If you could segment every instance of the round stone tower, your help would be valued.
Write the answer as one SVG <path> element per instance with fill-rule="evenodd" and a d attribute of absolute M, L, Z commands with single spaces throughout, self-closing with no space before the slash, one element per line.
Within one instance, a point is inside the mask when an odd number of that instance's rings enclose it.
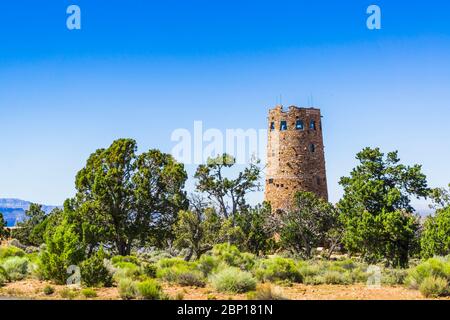
<path fill-rule="evenodd" d="M 278 106 L 269 111 L 268 124 L 267 165 L 266 169 L 265 200 L 271 203 L 273 211 L 287 209 L 290 205 L 296 192 L 301 191 L 307 191 L 312 192 L 328 201 L 327 183 L 320 109 L 291 106 L 288 110 L 284 110 L 282 106 Z"/>

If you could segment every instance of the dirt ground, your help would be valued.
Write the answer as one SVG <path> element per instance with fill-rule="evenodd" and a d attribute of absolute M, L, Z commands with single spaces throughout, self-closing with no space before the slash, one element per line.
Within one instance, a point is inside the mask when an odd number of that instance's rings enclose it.
<path fill-rule="evenodd" d="M 401 286 L 384 286 L 378 289 L 374 288 L 370 288 L 364 285 L 319 285 L 315 286 L 299 284 L 295 284 L 290 287 L 283 287 L 279 289 L 285 297 L 291 300 L 420 300 L 424 299 L 420 292 L 415 290 L 411 290 Z M 60 294 L 67 286 L 55 285 L 47 282 L 31 279 L 30 279 L 7 284 L 0 289 L 0 299 L 9 299 L 13 298 L 22 299 L 36 299 L 49 300 L 62 299 Z M 182 298 L 185 300 L 205 300 L 209 299 L 226 300 L 233 300 L 246 299 L 246 294 L 227 294 L 219 293 L 208 287 L 203 288 L 185 287 L 180 287 L 164 284 L 164 292 L 173 298 Z M 96 300 L 105 300 L 120 299 L 117 288 L 101 288 L 95 290 L 97 294 Z M 43 290 L 46 285 L 50 285 L 56 290 L 52 295 L 44 295 Z M 74 299 L 86 299 L 80 294 Z"/>

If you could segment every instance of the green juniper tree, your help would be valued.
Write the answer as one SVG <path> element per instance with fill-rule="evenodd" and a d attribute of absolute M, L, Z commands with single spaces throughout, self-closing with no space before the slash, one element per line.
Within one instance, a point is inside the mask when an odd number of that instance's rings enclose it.
<path fill-rule="evenodd" d="M 25 211 L 25 221 L 17 223 L 17 228 L 12 232 L 12 237 L 18 240 L 25 245 L 29 245 L 38 246 L 44 242 L 45 222 L 47 218 L 46 213 L 42 210 L 42 206 L 37 204 L 31 203 L 29 209 Z"/>
<path fill-rule="evenodd" d="M 111 244 L 120 255 L 129 255 L 134 241 L 143 244 L 151 241 L 156 245 L 162 246 L 166 240 L 173 237 L 172 230 L 173 225 L 176 221 L 178 212 L 187 208 L 187 201 L 184 186 L 187 176 L 183 164 L 176 162 L 172 156 L 156 150 L 151 150 L 140 155 L 136 154 L 136 141 L 129 139 L 120 139 L 113 142 L 109 148 L 98 150 L 89 157 L 85 167 L 76 175 L 76 187 L 77 191 L 74 208 L 75 212 L 79 214 L 79 223 L 82 227 L 83 236 L 93 246 L 100 243 Z"/>
<path fill-rule="evenodd" d="M 409 257 L 418 249 L 419 222 L 410 203 L 413 196 L 418 198 L 425 197 L 429 194 L 426 178 L 422 172 L 420 165 L 406 166 L 400 163 L 397 152 L 390 152 L 386 156 L 378 149 L 366 148 L 355 156 L 360 164 L 353 169 L 349 177 L 341 177 L 340 184 L 344 189 L 344 194 L 338 205 L 345 231 L 343 237 L 343 242 L 346 248 L 352 253 L 360 253 L 368 262 L 377 262 L 383 260 L 388 264 L 402 267 L 407 266 Z"/>
<path fill-rule="evenodd" d="M 426 218 L 424 225 L 421 240 L 421 250 L 423 258 L 428 258 L 439 255 L 442 256 L 450 255 L 450 190 L 442 188 L 433 189 L 430 196 L 433 201 L 432 207 L 436 209 L 435 215 Z"/>

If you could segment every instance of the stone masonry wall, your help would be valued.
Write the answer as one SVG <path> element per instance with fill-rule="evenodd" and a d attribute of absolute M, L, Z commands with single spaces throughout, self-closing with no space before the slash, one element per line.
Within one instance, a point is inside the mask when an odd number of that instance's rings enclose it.
<path fill-rule="evenodd" d="M 267 165 L 265 191 L 265 200 L 271 203 L 273 212 L 279 209 L 287 209 L 292 202 L 294 195 L 297 191 L 308 191 L 313 192 L 324 199 L 328 200 L 327 184 L 323 140 L 320 109 L 311 108 L 300 108 L 292 106 L 286 111 L 280 105 L 269 111 L 268 124 Z"/>

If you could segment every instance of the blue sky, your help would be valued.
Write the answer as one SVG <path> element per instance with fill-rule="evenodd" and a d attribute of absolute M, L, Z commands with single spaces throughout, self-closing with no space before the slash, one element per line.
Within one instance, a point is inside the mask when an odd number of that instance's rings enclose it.
<path fill-rule="evenodd" d="M 322 108 L 330 200 L 335 203 L 342 193 L 337 181 L 355 166 L 354 155 L 365 146 L 378 146 L 385 151 L 398 150 L 402 160 L 408 164 L 421 163 L 431 186 L 446 186 L 450 181 L 450 129 L 450 3 L 446 1 L 233 1 L 136 1 L 31 1 L 17 0 L 0 2 L 0 133 L 2 155 L 0 159 L 0 197 L 15 197 L 48 204 L 60 204 L 74 193 L 74 176 L 94 149 L 107 146 L 116 138 L 129 137 L 137 140 L 140 150 L 158 148 L 169 153 L 174 145 L 170 140 L 171 132 L 178 128 L 192 129 L 194 120 L 202 120 L 206 128 L 246 128 L 265 129 L 267 109 L 275 105 L 280 94 L 285 105 L 305 106 L 312 94 L 316 106 Z M 375 3 L 382 8 L 382 30 L 371 31 L 366 28 L 366 7 Z M 82 30 L 70 31 L 66 28 L 66 7 L 71 4 L 79 5 L 82 12 Z M 260 192 L 251 201 L 263 199 Z M 194 166 L 188 166 L 189 174 L 193 174 Z"/>

